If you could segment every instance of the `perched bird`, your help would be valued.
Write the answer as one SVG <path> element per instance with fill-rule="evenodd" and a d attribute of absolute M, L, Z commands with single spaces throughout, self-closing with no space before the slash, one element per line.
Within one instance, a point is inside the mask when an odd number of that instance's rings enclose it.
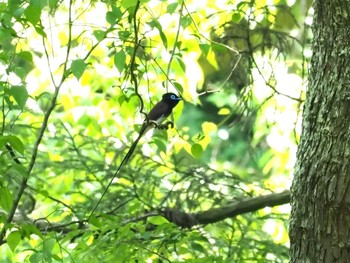
<path fill-rule="evenodd" d="M 132 145 L 129 150 L 121 164 L 125 163 L 128 161 L 137 145 L 142 136 L 150 129 L 154 127 L 156 128 L 160 127 L 161 123 L 171 114 L 173 109 L 178 103 L 182 98 L 173 93 L 166 93 L 162 95 L 162 100 L 155 105 L 148 114 L 148 118 L 144 122 L 140 130 L 137 138 Z"/>
<path fill-rule="evenodd" d="M 155 105 L 151 110 L 148 115 L 148 117 L 145 121 L 139 133 L 143 134 L 147 131 L 154 126 L 156 126 L 156 128 L 171 114 L 173 109 L 178 103 L 182 98 L 173 93 L 166 93 L 162 96 L 162 100 Z"/>
<path fill-rule="evenodd" d="M 87 220 L 89 221 L 94 212 L 102 200 L 104 196 L 107 192 L 113 181 L 121 169 L 127 162 L 131 156 L 135 149 L 139 141 L 143 135 L 150 129 L 154 127 L 159 128 L 162 122 L 171 114 L 173 109 L 179 102 L 182 98 L 173 93 L 166 93 L 162 95 L 162 100 L 155 105 L 150 111 L 139 132 L 138 138 L 134 141 L 129 150 L 123 159 L 106 188 Z"/>

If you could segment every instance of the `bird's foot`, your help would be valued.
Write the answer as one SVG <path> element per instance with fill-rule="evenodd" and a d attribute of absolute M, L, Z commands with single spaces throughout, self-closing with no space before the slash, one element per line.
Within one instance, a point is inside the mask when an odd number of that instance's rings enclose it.
<path fill-rule="evenodd" d="M 171 130 L 174 126 L 174 123 L 170 121 L 165 122 L 167 123 L 157 125 L 157 127 L 155 128 L 162 130 L 168 130 L 170 128 Z"/>

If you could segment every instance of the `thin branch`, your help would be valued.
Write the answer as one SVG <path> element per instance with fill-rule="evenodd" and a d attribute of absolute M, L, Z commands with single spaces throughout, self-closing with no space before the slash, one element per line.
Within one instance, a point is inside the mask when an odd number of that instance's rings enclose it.
<path fill-rule="evenodd" d="M 170 58 L 168 62 L 167 71 L 166 75 L 169 76 L 171 68 L 171 66 L 174 56 L 175 52 L 179 37 L 180 33 L 181 23 L 181 19 L 182 21 L 183 16 L 184 0 L 182 0 L 181 5 L 179 12 L 180 14 L 177 31 L 176 34 L 174 42 L 173 49 L 172 49 Z M 169 83 L 167 80 L 166 85 L 166 90 L 168 93 L 168 89 Z"/>
<path fill-rule="evenodd" d="M 34 146 L 31 158 L 26 172 L 26 176 L 25 176 L 20 184 L 19 188 L 13 202 L 11 209 L 8 214 L 6 221 L 3 227 L 0 232 L 0 246 L 5 242 L 4 240 L 8 227 L 12 221 L 18 206 L 21 198 L 27 186 L 27 183 L 35 164 L 38 152 L 39 146 L 41 142 L 47 127 L 49 119 L 56 105 L 57 98 L 60 90 L 60 88 L 67 77 L 68 76 L 67 71 L 67 65 L 71 46 L 72 32 L 72 0 L 71 0 L 69 6 L 69 36 L 66 55 L 61 81 L 58 86 L 53 83 L 55 86 L 55 90 L 50 102 L 50 104 L 45 114 L 44 113 L 44 118 L 36 140 Z"/>
<path fill-rule="evenodd" d="M 146 113 L 143 112 L 143 107 L 144 107 L 142 98 L 140 94 L 138 92 L 138 84 L 136 76 L 134 72 L 135 63 L 136 59 L 137 48 L 139 47 L 138 37 L 137 16 L 137 12 L 139 8 L 140 4 L 140 1 L 138 0 L 136 5 L 135 8 L 133 16 L 134 28 L 134 35 L 135 33 L 134 42 L 134 50 L 133 55 L 131 59 L 130 66 L 130 72 L 132 81 L 134 84 L 135 89 L 135 93 L 138 97 L 140 101 L 140 112 L 144 114 L 146 116 L 146 120 L 148 123 L 148 118 Z M 116 171 L 113 175 L 109 182 L 98 201 L 91 212 L 90 213 L 86 221 L 89 222 L 94 213 L 104 197 L 107 193 L 115 178 L 123 166 L 128 160 L 141 137 L 143 132 L 141 130 L 137 139 L 136 139 L 126 155 L 123 159 L 121 163 Z"/>
<path fill-rule="evenodd" d="M 220 91 L 229 80 L 231 77 L 239 62 L 241 58 L 241 54 L 236 50 L 227 45 L 224 44 L 210 39 L 201 33 L 194 19 L 187 8 L 186 4 L 184 4 L 184 7 L 187 12 L 199 35 L 203 38 L 210 43 L 212 43 L 225 48 L 226 49 L 230 51 L 235 55 L 237 56 L 237 60 L 231 69 L 230 73 L 227 76 L 224 81 L 220 86 L 220 87 L 214 90 L 206 90 L 206 91 L 199 94 L 197 95 L 199 96 L 210 93 L 212 93 Z"/>

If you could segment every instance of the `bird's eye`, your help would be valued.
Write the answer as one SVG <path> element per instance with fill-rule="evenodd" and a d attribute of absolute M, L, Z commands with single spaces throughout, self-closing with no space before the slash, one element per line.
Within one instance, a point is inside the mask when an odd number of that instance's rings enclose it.
<path fill-rule="evenodd" d="M 175 95 L 171 95 L 170 97 L 172 100 L 176 100 L 176 96 Z"/>

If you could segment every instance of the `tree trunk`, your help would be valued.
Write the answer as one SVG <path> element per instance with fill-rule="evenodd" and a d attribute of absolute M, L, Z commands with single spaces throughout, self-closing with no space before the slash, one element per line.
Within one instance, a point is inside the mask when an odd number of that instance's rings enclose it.
<path fill-rule="evenodd" d="M 303 116 L 303 129 L 297 155 L 298 160 L 296 165 L 295 176 L 292 187 L 292 210 L 290 226 L 291 256 L 291 262 L 324 262 L 328 263 L 339 262 L 350 262 L 350 0 L 315 0 L 313 30 L 314 38 L 308 91 Z"/>

